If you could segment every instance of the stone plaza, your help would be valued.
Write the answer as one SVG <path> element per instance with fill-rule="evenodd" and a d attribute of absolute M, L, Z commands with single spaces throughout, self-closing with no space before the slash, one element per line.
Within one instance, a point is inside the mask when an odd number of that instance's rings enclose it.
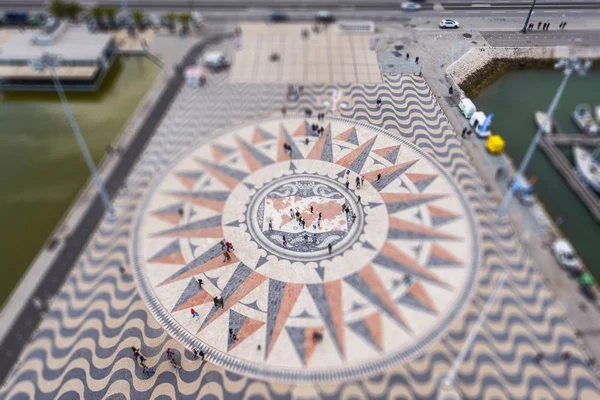
<path fill-rule="evenodd" d="M 598 381 L 566 317 L 507 222 L 491 218 L 498 206 L 473 167 L 424 76 L 387 74 L 369 64 L 366 72 L 340 78 L 330 63 L 326 74 L 302 72 L 307 81 L 284 75 L 267 83 L 254 72 L 272 67 L 263 55 L 247 75 L 238 64 L 229 72 L 210 74 L 204 88 L 181 86 L 118 194 L 114 197 L 115 217 L 104 216 L 0 391 L 1 398 L 223 398 L 334 399 L 435 398 L 501 277 L 507 277 L 453 382 L 450 392 L 463 398 L 591 399 L 600 396 Z M 130 347 L 137 347 L 155 373 L 145 376 Z M 297 99 L 286 97 L 288 78 L 305 84 Z M 368 52 L 366 36 L 358 34 L 347 41 Z M 174 369 L 166 358 L 169 347 L 182 369 Z M 193 350 L 203 351 L 204 359 L 194 357 Z M 288 37 L 283 27 L 279 37 Z"/>

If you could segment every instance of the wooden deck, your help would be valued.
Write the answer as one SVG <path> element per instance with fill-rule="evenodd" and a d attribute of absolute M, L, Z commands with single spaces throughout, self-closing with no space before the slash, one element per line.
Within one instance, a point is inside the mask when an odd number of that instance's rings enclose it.
<path fill-rule="evenodd" d="M 557 133 L 559 134 L 547 135 L 546 139 L 555 145 L 560 146 L 571 146 L 575 144 L 588 147 L 595 147 L 600 146 L 600 136 L 586 136 L 579 134 L 573 134 Z"/>
<path fill-rule="evenodd" d="M 39 72 L 28 66 L 0 66 L 0 78 L 13 79 L 29 79 L 50 78 L 50 72 L 48 71 Z M 58 77 L 62 79 L 91 79 L 97 71 L 98 66 L 76 66 L 72 67 L 58 67 L 56 70 Z"/>
<path fill-rule="evenodd" d="M 539 147 L 543 150 L 557 170 L 558 170 L 574 192 L 577 193 L 581 200 L 588 208 L 597 221 L 600 221 L 600 199 L 596 193 L 584 182 L 580 179 L 576 170 L 553 142 L 553 137 L 559 135 L 545 135 L 539 142 Z M 581 135 L 568 135 L 571 136 L 583 136 Z"/>

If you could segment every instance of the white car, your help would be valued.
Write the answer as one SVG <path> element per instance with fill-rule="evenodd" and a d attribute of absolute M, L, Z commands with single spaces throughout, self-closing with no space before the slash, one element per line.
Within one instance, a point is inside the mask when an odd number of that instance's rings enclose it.
<path fill-rule="evenodd" d="M 196 28 L 200 28 L 203 26 L 204 22 L 204 20 L 202 14 L 196 11 L 193 11 L 191 14 L 191 19 L 193 24 Z"/>
<path fill-rule="evenodd" d="M 577 257 L 575 252 L 570 243 L 563 239 L 558 239 L 552 243 L 552 252 L 554 256 L 560 265 L 564 268 L 570 271 L 581 271 L 582 267 Z"/>
<path fill-rule="evenodd" d="M 406 2 L 402 3 L 401 8 L 402 10 L 409 11 L 416 11 L 421 9 L 421 5 L 413 2 L 408 1 L 410 2 Z"/>
<path fill-rule="evenodd" d="M 451 19 L 444 19 L 440 21 L 439 26 L 440 28 L 445 29 L 454 29 L 459 28 L 460 24 L 456 21 Z"/>
<path fill-rule="evenodd" d="M 230 61 L 228 57 L 224 53 L 220 52 L 210 52 L 205 55 L 203 59 L 203 64 L 207 67 L 211 69 L 221 69 L 226 68 L 230 65 Z"/>
<path fill-rule="evenodd" d="M 318 11 L 315 15 L 315 21 L 317 22 L 326 24 L 335 22 L 335 18 L 334 14 L 330 11 L 322 10 L 323 11 Z"/>

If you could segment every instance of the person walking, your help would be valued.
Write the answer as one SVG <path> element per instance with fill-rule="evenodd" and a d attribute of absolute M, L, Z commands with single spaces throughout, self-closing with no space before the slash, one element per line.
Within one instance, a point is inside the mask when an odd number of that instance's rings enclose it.
<path fill-rule="evenodd" d="M 407 51 L 406 56 L 406 60 L 409 60 L 409 54 Z"/>
<path fill-rule="evenodd" d="M 268 229 L 270 231 L 274 230 L 273 229 L 272 219 L 269 220 Z"/>
<path fill-rule="evenodd" d="M 364 176 L 361 176 L 361 185 L 364 185 L 364 180 L 365 180 Z"/>
<path fill-rule="evenodd" d="M 133 352 L 133 356 L 137 359 L 139 355 L 140 350 L 135 347 L 136 346 L 131 346 L 132 352 Z"/>
<path fill-rule="evenodd" d="M 173 357 L 173 353 L 171 348 L 168 348 L 166 351 L 168 361 L 169 359 L 170 361 Z"/>
<path fill-rule="evenodd" d="M 418 64 L 419 64 L 419 57 L 416 57 L 415 59 L 415 63 Z"/>
<path fill-rule="evenodd" d="M 346 189 L 349 189 L 349 180 L 347 179 L 345 183 Z"/>
<path fill-rule="evenodd" d="M 283 235 L 282 242 L 283 246 L 286 247 L 287 247 L 287 241 L 285 235 Z"/>
<path fill-rule="evenodd" d="M 376 101 L 376 104 L 378 108 L 381 108 L 382 101 L 381 98 L 378 97 Z"/>
<path fill-rule="evenodd" d="M 321 221 L 322 219 L 322 212 L 319 212 L 318 215 L 318 221 Z"/>
<path fill-rule="evenodd" d="M 172 358 L 170 362 L 173 368 L 174 369 L 175 369 L 178 373 L 181 368 L 181 366 L 174 360 Z"/>
<path fill-rule="evenodd" d="M 226 262 L 231 260 L 231 257 L 228 251 L 225 251 L 224 253 L 224 257 L 223 262 Z"/>
<path fill-rule="evenodd" d="M 330 255 L 332 252 L 332 245 L 330 242 L 328 245 L 328 251 Z"/>
<path fill-rule="evenodd" d="M 537 26 L 537 30 L 539 30 L 542 24 L 542 23 L 543 22 L 539 21 Z"/>
<path fill-rule="evenodd" d="M 203 280 L 199 278 L 197 279 L 200 290 L 201 289 L 203 284 Z"/>
<path fill-rule="evenodd" d="M 377 175 L 377 180 L 378 182 L 381 178 L 381 174 L 379 172 Z"/>
<path fill-rule="evenodd" d="M 467 129 L 465 126 L 462 131 L 461 137 L 464 138 L 467 131 Z"/>
<path fill-rule="evenodd" d="M 199 317 L 199 313 L 197 312 L 192 308 L 190 310 L 192 317 L 192 319 Z"/>
<path fill-rule="evenodd" d="M 200 350 L 198 353 L 198 354 L 202 361 L 203 359 L 204 361 L 205 356 L 205 352 L 204 354 L 203 350 Z"/>
<path fill-rule="evenodd" d="M 143 368 L 143 372 L 146 376 L 150 377 L 155 371 L 152 369 L 144 365 Z"/>
<path fill-rule="evenodd" d="M 311 204 L 310 209 L 310 213 L 313 214 L 314 212 L 314 208 Z"/>

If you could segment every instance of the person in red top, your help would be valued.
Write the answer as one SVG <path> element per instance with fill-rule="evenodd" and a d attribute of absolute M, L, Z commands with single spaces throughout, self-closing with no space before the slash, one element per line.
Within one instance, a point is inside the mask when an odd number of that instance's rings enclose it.
<path fill-rule="evenodd" d="M 192 307 L 190 310 L 190 311 L 192 315 L 192 319 L 193 318 L 199 317 L 198 311 L 197 313 Z"/>

